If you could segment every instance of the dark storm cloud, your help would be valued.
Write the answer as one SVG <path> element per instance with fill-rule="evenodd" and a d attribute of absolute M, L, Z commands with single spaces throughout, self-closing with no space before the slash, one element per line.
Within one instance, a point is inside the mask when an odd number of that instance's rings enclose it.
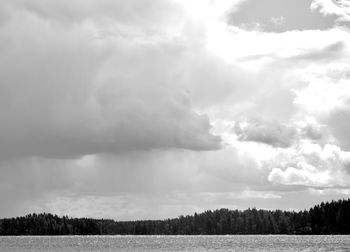
<path fill-rule="evenodd" d="M 91 18 L 90 12 L 98 14 L 98 10 L 93 10 L 96 1 L 89 1 L 81 11 L 77 0 L 72 6 L 59 2 L 40 4 L 36 2 L 17 1 L 8 5 L 9 10 L 18 4 L 26 10 L 10 12 L 5 6 L 2 10 L 12 16 L 0 29 L 1 40 L 0 49 L 2 55 L 0 62 L 0 92 L 1 102 L 0 115 L 2 122 L 0 129 L 0 157 L 40 156 L 64 158 L 96 153 L 116 153 L 137 150 L 180 148 L 196 150 L 211 150 L 220 148 L 220 137 L 210 134 L 211 125 L 207 116 L 196 112 L 186 89 L 177 85 L 176 75 L 181 72 L 181 60 L 187 49 L 167 41 L 154 45 L 135 35 L 133 43 L 126 43 L 118 37 L 113 38 L 113 43 L 101 41 L 92 37 L 95 27 L 88 23 L 75 26 L 73 18 L 84 17 Z M 72 26 L 66 27 L 56 23 L 53 8 L 57 5 L 56 12 L 68 15 Z M 127 11 L 128 4 L 106 1 L 106 3 L 120 5 Z M 153 18 L 162 19 L 145 15 L 149 23 L 154 23 Z M 171 67 L 170 64 L 176 64 L 180 69 Z M 42 8 L 39 12 L 35 6 Z"/>

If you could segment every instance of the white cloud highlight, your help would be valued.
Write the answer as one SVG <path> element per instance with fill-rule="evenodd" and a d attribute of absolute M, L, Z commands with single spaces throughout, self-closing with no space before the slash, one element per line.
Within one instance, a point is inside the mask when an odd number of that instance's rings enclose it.
<path fill-rule="evenodd" d="M 338 22 L 349 22 L 350 20 L 350 5 L 348 0 L 313 0 L 312 4 L 311 5 L 311 10 L 316 11 L 314 10 L 319 10 L 322 14 L 327 15 L 334 15 L 338 16 Z"/>

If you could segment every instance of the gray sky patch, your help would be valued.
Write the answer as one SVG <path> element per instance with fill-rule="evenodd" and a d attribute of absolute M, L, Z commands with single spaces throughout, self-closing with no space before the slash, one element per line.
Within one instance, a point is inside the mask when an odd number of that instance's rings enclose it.
<path fill-rule="evenodd" d="M 232 25 L 238 26 L 249 29 L 257 28 L 260 30 L 267 32 L 283 32 L 291 30 L 304 30 L 315 29 L 324 30 L 332 28 L 337 18 L 336 16 L 324 16 L 317 11 L 311 11 L 310 7 L 312 0 L 250 0 L 242 3 L 238 12 L 235 12 L 230 15 L 229 22 Z"/>

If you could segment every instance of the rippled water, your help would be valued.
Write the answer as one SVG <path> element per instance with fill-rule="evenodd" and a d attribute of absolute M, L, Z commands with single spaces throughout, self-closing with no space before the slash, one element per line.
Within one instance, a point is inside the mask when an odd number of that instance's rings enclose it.
<path fill-rule="evenodd" d="M 258 235 L 254 236 L 244 235 L 239 236 L 52 236 L 48 237 L 40 236 L 0 237 L 0 252 L 21 252 L 28 251 L 32 252 L 51 251 L 64 252 L 87 251 L 101 251 L 105 252 L 116 251 L 294 251 L 350 251 L 350 236 L 308 236 Z"/>

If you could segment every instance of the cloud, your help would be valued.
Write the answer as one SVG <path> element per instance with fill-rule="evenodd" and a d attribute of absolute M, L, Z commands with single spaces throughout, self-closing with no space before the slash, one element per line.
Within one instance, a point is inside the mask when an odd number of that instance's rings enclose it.
<path fill-rule="evenodd" d="M 333 74 L 326 73 L 326 75 L 320 74 L 310 80 L 309 85 L 304 88 L 297 91 L 297 95 L 294 102 L 305 113 L 314 115 L 320 123 L 325 125 L 330 135 L 334 137 L 340 146 L 346 150 L 349 150 L 350 146 L 350 140 L 347 133 L 349 126 L 347 118 L 350 110 L 349 104 L 350 96 L 350 91 L 347 84 L 349 80 L 347 76 L 343 76 L 343 69 L 342 65 L 338 71 L 333 71 Z"/>
<path fill-rule="evenodd" d="M 335 197 L 336 191 L 326 195 L 315 195 L 309 188 L 347 189 L 349 172 L 347 131 L 348 125 L 349 34 L 341 27 L 333 27 L 334 19 L 310 13 L 308 1 L 254 1 L 203 1 L 197 0 L 151 1 L 67 0 L 50 2 L 15 0 L 4 2 L 0 8 L 0 150 L 0 197 L 5 203 L 0 206 L 0 214 L 25 214 L 31 211 L 49 211 L 84 216 L 106 215 L 123 219 L 169 217 L 210 208 L 227 207 L 302 208 L 315 201 Z M 252 20 L 230 24 L 228 12 L 237 17 L 247 15 L 247 6 L 252 8 Z M 258 24 L 269 25 L 260 31 L 243 29 L 237 25 L 261 20 Z"/>
<path fill-rule="evenodd" d="M 307 53 L 301 54 L 294 57 L 289 58 L 289 60 L 306 60 L 310 61 L 323 60 L 329 60 L 333 58 L 338 59 L 336 58 L 341 58 L 341 57 L 346 45 L 343 41 L 338 41 L 338 42 L 331 44 L 320 50 L 312 50 L 314 51 L 308 50 L 308 52 Z"/>
<path fill-rule="evenodd" d="M 333 15 L 338 16 L 337 22 L 349 22 L 350 20 L 350 9 L 349 2 L 346 0 L 313 0 L 312 4 L 311 5 L 311 10 L 316 11 L 314 10 L 319 10 L 324 16 Z"/>
<path fill-rule="evenodd" d="M 322 138 L 327 138 L 327 132 L 324 125 L 319 124 L 313 117 L 307 117 L 300 120 L 291 121 L 289 124 L 284 124 L 276 120 L 271 120 L 259 118 L 250 118 L 246 120 L 237 121 L 233 129 L 238 138 L 239 141 L 244 141 L 262 143 L 275 147 L 284 148 L 292 147 L 291 146 L 301 140 L 308 139 L 316 141 L 322 140 Z"/>
<path fill-rule="evenodd" d="M 0 127 L 0 148 L 2 157 L 30 156 L 63 157 L 61 158 L 97 153 L 117 153 L 131 150 L 161 148 L 181 148 L 197 150 L 210 150 L 220 148 L 220 137 L 210 134 L 211 125 L 207 116 L 196 112 L 191 102 L 191 98 L 178 76 L 185 70 L 180 64 L 194 48 L 188 47 L 164 37 L 162 30 L 156 30 L 161 36 L 160 41 L 154 41 L 153 36 L 139 37 L 134 34 L 130 37 L 95 38 L 98 23 L 90 22 L 96 18 L 89 12 L 104 16 L 115 8 L 122 12 L 143 7 L 139 1 L 132 3 L 115 3 L 116 7 L 110 2 L 99 5 L 94 1 L 90 1 L 80 10 L 80 0 L 71 6 L 61 2 L 53 2 L 49 5 L 32 2 L 18 1 L 9 5 L 17 9 L 7 12 L 12 17 L 0 27 L 2 42 L 0 49 L 3 55 L 0 61 L 1 85 L 1 104 L 0 115 L 3 123 Z M 153 15 L 146 15 L 139 18 L 149 20 L 149 26 L 160 19 L 153 21 Z M 163 3 L 153 3 L 153 8 L 163 8 Z M 52 11 L 55 6 L 60 14 L 56 17 Z M 123 22 L 134 25 L 134 20 L 125 19 Z M 121 22 L 117 19 L 110 23 L 117 25 Z M 93 10 L 96 5 L 102 9 Z M 75 23 L 74 17 L 80 23 Z M 68 28 L 65 22 L 71 24 Z M 113 5 L 111 10 L 107 7 Z"/>
<path fill-rule="evenodd" d="M 302 139 L 307 138 L 305 139 L 319 140 L 329 137 L 329 135 L 326 129 L 326 126 L 319 123 L 315 118 L 311 117 L 306 117 L 301 121 L 297 121 L 296 120 L 295 125 L 297 129 L 299 137 Z"/>
<path fill-rule="evenodd" d="M 334 188 L 341 187 L 345 187 L 349 186 L 347 179 L 348 179 L 348 166 L 350 159 L 350 153 L 342 150 L 336 145 L 327 144 L 323 147 L 317 144 L 312 144 L 308 142 L 304 142 L 298 147 L 293 150 L 289 150 L 289 152 L 282 153 L 275 159 L 276 165 L 281 167 L 279 168 L 273 168 L 268 176 L 268 180 L 276 184 L 289 185 L 300 185 L 308 187 Z"/>
<path fill-rule="evenodd" d="M 305 48 L 293 53 L 294 55 L 283 56 L 279 56 L 276 53 L 251 55 L 251 56 L 240 59 L 243 61 L 271 59 L 272 60 L 277 61 L 284 64 L 292 64 L 290 63 L 301 65 L 306 63 L 304 62 L 310 62 L 315 63 L 335 59 L 335 60 L 344 58 L 344 52 L 346 52 L 346 44 L 342 41 L 337 41 L 325 46 L 322 48 L 314 48 L 314 46 L 311 48 Z"/>
<path fill-rule="evenodd" d="M 238 137 L 238 140 L 243 141 L 251 141 L 263 143 L 277 147 L 289 147 L 292 143 L 296 133 L 295 129 L 282 124 L 277 121 L 270 121 L 254 118 L 256 119 L 251 119 L 244 122 L 239 122 L 235 125 L 234 130 Z"/>
<path fill-rule="evenodd" d="M 158 21 L 167 19 L 166 26 L 180 16 L 174 15 L 167 16 L 167 13 L 175 14 L 183 11 L 182 6 L 178 3 L 170 1 L 159 1 L 161 0 L 151 1 L 148 0 L 144 1 L 131 0 L 126 3 L 123 1 L 118 0 L 114 1 L 104 0 L 100 1 L 94 0 L 88 0 L 84 1 L 80 0 L 69 1 L 65 0 L 61 1 L 54 1 L 43 3 L 38 0 L 31 1 L 23 0 L 16 0 L 12 1 L 5 1 L 2 7 L 10 11 L 17 11 L 31 13 L 36 15 L 42 19 L 59 22 L 68 25 L 79 23 L 89 20 L 102 22 L 107 20 L 112 21 L 117 21 L 122 24 L 133 27 L 134 29 L 138 27 L 143 28 L 148 28 L 152 27 L 158 30 L 159 28 Z"/>
<path fill-rule="evenodd" d="M 19 1 L 6 5 L 13 11 L 7 13 L 12 17 L 0 28 L 7 42 L 3 45 L 2 72 L 2 95 L 3 119 L 7 122 L 3 126 L 2 142 L 7 145 L 2 147 L 4 156 L 22 156 L 39 155 L 51 157 L 64 157 L 97 153 L 116 153 L 138 149 L 167 148 L 184 148 L 196 150 L 210 150 L 220 148 L 220 138 L 210 134 L 211 127 L 204 108 L 212 107 L 236 99 L 236 103 L 250 99 L 250 88 L 256 88 L 255 82 L 262 76 L 251 77 L 249 72 L 234 64 L 229 64 L 207 50 L 206 45 L 209 30 L 203 30 L 196 25 L 205 23 L 202 19 L 191 25 L 190 18 L 180 24 L 166 19 L 166 13 L 175 18 L 182 15 L 187 15 L 184 3 L 155 3 L 149 7 L 137 18 L 131 13 L 140 8 L 141 3 L 137 1 L 125 4 L 118 1 L 112 3 L 107 1 L 97 5 L 95 1 L 90 1 L 80 9 L 80 1 L 69 7 L 65 2 L 54 2 L 46 5 L 36 1 L 30 3 Z M 277 101 L 277 97 L 285 97 L 290 91 L 278 86 L 272 98 Z M 265 92 L 273 87 L 261 85 L 257 92 Z M 267 97 L 252 101 L 255 109 Z M 159 16 L 149 14 L 159 8 Z M 104 18 L 108 18 L 110 26 L 105 26 Z M 275 112 L 265 103 L 266 111 Z M 57 7 L 59 15 L 52 12 L 53 7 Z M 184 28 L 186 21 L 191 34 Z M 195 39 L 197 33 L 202 40 Z M 119 25 L 131 28 L 126 30 Z M 152 64 L 149 63 L 148 58 L 152 58 Z M 200 106 L 202 113 L 197 113 Z"/>
<path fill-rule="evenodd" d="M 57 213 L 67 212 L 78 216 L 105 216 L 131 219 L 133 216 L 170 217 L 174 214 L 183 214 L 181 206 L 185 206 L 194 211 L 217 207 L 230 204 L 224 199 L 265 198 L 271 199 L 278 197 L 273 192 L 261 192 L 251 193 L 246 191 L 260 191 L 259 187 L 267 184 L 265 171 L 260 169 L 254 158 L 241 152 L 233 147 L 210 152 L 198 152 L 182 150 L 160 150 L 131 152 L 120 155 L 90 155 L 77 159 L 70 160 L 46 158 L 33 158 L 16 161 L 4 161 L 0 163 L 0 197 L 8 203 L 1 205 L 0 211 L 7 216 L 15 214 L 22 215 L 32 211 L 49 211 Z M 182 196 L 177 200 L 175 209 L 170 208 L 171 202 L 177 199 L 178 195 Z M 152 210 L 155 205 L 161 208 L 164 207 L 164 212 Z M 102 202 L 96 209 L 96 202 Z M 192 201 L 195 208 L 190 207 Z M 211 200 L 207 197 L 212 194 Z M 195 203 L 192 198 L 196 198 Z"/>
<path fill-rule="evenodd" d="M 281 184 L 290 185 L 318 186 L 328 186 L 330 178 L 330 175 L 326 172 L 317 172 L 315 167 L 310 166 L 301 164 L 303 168 L 297 167 L 299 168 L 287 167 L 284 171 L 278 168 L 274 168 L 269 175 L 268 179 L 273 182 L 276 182 Z"/>

